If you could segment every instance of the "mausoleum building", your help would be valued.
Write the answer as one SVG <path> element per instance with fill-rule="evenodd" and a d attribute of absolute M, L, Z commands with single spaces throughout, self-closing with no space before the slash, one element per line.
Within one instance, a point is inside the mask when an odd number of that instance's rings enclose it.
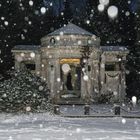
<path fill-rule="evenodd" d="M 126 86 L 125 77 L 125 67 L 126 57 L 129 52 L 126 47 L 122 46 L 100 46 L 100 38 L 94 34 L 87 31 L 71 23 L 47 35 L 41 39 L 41 45 L 38 46 L 34 45 L 19 45 L 15 46 L 12 50 L 15 60 L 15 70 L 24 69 L 28 69 L 35 73 L 48 83 L 52 100 L 57 103 L 63 104 L 76 102 L 77 103 L 95 102 L 96 98 L 102 95 L 106 95 L 111 94 L 116 98 L 121 101 L 123 101 L 126 94 L 125 90 Z"/>

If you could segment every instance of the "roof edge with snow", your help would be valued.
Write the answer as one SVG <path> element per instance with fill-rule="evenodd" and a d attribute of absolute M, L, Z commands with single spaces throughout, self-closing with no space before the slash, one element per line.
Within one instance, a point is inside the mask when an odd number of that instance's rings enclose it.
<path fill-rule="evenodd" d="M 42 46 L 38 45 L 17 45 L 11 50 L 14 51 L 18 51 L 22 50 L 29 51 L 35 51 L 40 50 L 38 49 Z"/>
<path fill-rule="evenodd" d="M 93 33 L 89 32 L 82 28 L 74 24 L 70 23 L 65 26 L 58 29 L 53 32 L 49 33 L 47 36 L 54 36 L 63 34 L 64 35 L 79 35 L 90 36 L 95 35 Z"/>

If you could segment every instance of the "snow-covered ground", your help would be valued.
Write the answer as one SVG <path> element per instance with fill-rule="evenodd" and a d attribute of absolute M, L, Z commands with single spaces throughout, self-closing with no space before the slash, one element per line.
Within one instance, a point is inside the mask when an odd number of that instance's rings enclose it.
<path fill-rule="evenodd" d="M 0 140 L 140 140 L 140 120 L 136 119 L 111 118 L 66 118 L 54 116 L 52 116 L 46 113 L 42 113 L 44 114 L 23 114 L 18 115 L 4 114 L 0 114 Z"/>

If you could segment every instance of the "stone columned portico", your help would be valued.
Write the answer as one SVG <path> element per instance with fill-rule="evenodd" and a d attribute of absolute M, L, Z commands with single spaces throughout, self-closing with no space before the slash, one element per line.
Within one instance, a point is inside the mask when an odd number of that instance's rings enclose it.
<path fill-rule="evenodd" d="M 53 102 L 58 103 L 65 103 L 63 104 L 72 103 L 86 103 L 90 101 L 95 101 L 95 98 L 104 95 L 111 94 L 115 96 L 120 100 L 123 100 L 125 96 L 125 62 L 128 51 L 126 47 L 120 46 L 100 46 L 100 38 L 93 34 L 71 23 L 66 26 L 59 29 L 47 35 L 41 39 L 41 46 L 21 45 L 15 46 L 12 51 L 15 57 L 15 65 L 16 69 L 21 69 L 23 66 L 27 68 L 32 68 L 30 72 L 34 72 L 47 82 L 51 92 L 50 94 Z"/>
<path fill-rule="evenodd" d="M 51 93 L 52 97 L 57 97 L 57 100 L 61 101 L 61 98 L 67 98 L 71 97 L 72 98 L 87 99 L 91 98 L 94 94 L 92 93 L 94 87 L 99 88 L 98 86 L 98 82 L 95 82 L 94 78 L 93 73 L 98 76 L 100 49 L 99 51 L 100 43 L 100 39 L 94 35 L 72 24 L 67 25 L 67 26 L 60 29 L 46 36 L 41 39 L 41 50 L 42 58 L 45 62 L 45 64 L 44 64 L 47 68 L 46 74 L 44 75 L 51 90 Z M 85 54 L 83 53 L 89 53 L 86 58 Z M 89 47 L 89 50 L 86 50 L 86 47 Z M 42 70 L 42 73 L 44 73 L 44 70 Z M 83 61 L 89 61 L 87 62 L 83 63 L 85 62 Z"/>

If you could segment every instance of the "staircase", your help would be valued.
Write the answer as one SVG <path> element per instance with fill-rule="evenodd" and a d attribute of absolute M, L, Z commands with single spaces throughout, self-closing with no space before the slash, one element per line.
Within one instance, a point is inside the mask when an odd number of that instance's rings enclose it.
<path fill-rule="evenodd" d="M 80 98 L 60 98 L 60 99 L 57 103 L 57 104 L 62 105 L 82 105 L 86 103 Z"/>

